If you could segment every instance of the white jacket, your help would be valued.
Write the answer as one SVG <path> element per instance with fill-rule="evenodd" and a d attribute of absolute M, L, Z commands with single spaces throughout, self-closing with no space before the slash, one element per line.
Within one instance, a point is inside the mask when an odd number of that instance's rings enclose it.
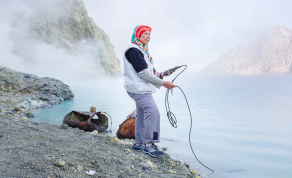
<path fill-rule="evenodd" d="M 131 44 L 127 50 L 125 52 L 123 58 L 124 67 L 124 71 L 123 75 L 125 80 L 124 87 L 128 92 L 138 94 L 151 93 L 155 93 L 156 91 L 155 86 L 150 83 L 138 75 L 140 74 L 137 73 L 132 65 L 127 59 L 125 55 L 127 51 L 131 48 L 136 48 L 140 50 L 144 55 L 144 59 L 146 62 L 151 73 L 153 74 L 153 68 L 147 56 L 142 49 L 140 49 L 138 45 L 134 44 Z"/>

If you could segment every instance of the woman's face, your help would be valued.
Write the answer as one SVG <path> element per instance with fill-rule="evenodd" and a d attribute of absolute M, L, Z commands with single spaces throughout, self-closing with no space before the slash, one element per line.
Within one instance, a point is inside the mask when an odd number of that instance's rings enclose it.
<path fill-rule="evenodd" d="M 150 32 L 148 31 L 146 31 L 141 35 L 140 40 L 143 44 L 148 45 L 148 44 L 150 40 Z"/>

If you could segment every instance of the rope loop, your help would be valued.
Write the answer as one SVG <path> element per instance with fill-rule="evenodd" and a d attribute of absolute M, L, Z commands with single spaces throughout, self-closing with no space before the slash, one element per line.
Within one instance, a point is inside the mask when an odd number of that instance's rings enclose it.
<path fill-rule="evenodd" d="M 177 128 L 177 120 L 175 116 L 170 110 L 169 102 L 168 98 L 169 94 L 169 90 L 166 91 L 165 100 L 165 104 L 167 116 L 170 123 L 174 128 Z M 185 94 L 182 89 L 178 86 L 175 86 L 180 89 L 183 94 L 188 107 L 189 112 L 191 121 L 189 133 L 189 143 L 193 154 L 198 162 L 206 168 L 213 172 L 215 171 L 206 166 L 200 161 L 199 160 L 195 154 L 192 147 L 191 142 L 191 137 L 192 121 L 192 117 L 190 108 L 186 97 Z M 181 65 L 186 67 L 172 80 L 172 84 L 176 78 L 187 68 L 187 65 Z"/>

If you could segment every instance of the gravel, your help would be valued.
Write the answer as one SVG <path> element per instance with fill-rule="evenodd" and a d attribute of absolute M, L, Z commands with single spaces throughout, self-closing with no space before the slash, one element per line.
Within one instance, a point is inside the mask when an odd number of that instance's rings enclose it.
<path fill-rule="evenodd" d="M 193 171 L 189 169 L 181 162 L 171 159 L 167 153 L 159 158 L 153 158 L 148 155 L 144 155 L 142 151 L 135 152 L 130 149 L 134 140 L 120 140 L 115 136 L 101 133 L 95 134 L 74 128 L 61 129 L 61 125 L 34 122 L 27 119 L 23 119 L 0 115 L 0 177 L 87 177 L 86 172 L 90 170 L 97 172 L 92 177 L 196 177 L 200 176 Z"/>

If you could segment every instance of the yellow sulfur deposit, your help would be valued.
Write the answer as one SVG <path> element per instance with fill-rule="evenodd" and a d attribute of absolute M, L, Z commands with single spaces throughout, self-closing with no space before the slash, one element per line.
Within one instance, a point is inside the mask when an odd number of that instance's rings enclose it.
<path fill-rule="evenodd" d="M 196 174 L 198 173 L 192 169 L 191 168 L 191 173 Z"/>
<path fill-rule="evenodd" d="M 192 169 L 191 170 L 190 172 L 195 175 L 195 178 L 201 178 L 197 173 L 197 172 Z"/>
<path fill-rule="evenodd" d="M 99 131 L 95 130 L 91 133 L 99 133 L 97 132 Z"/>
<path fill-rule="evenodd" d="M 168 170 L 169 173 L 176 174 L 176 172 L 172 170 Z"/>
<path fill-rule="evenodd" d="M 119 140 L 116 138 L 111 139 L 113 140 L 109 140 L 112 142 L 117 142 Z"/>
<path fill-rule="evenodd" d="M 175 163 L 174 162 L 170 160 L 170 164 L 173 168 L 175 165 Z"/>
<path fill-rule="evenodd" d="M 145 163 L 151 168 L 153 167 L 153 165 L 149 160 Z"/>

